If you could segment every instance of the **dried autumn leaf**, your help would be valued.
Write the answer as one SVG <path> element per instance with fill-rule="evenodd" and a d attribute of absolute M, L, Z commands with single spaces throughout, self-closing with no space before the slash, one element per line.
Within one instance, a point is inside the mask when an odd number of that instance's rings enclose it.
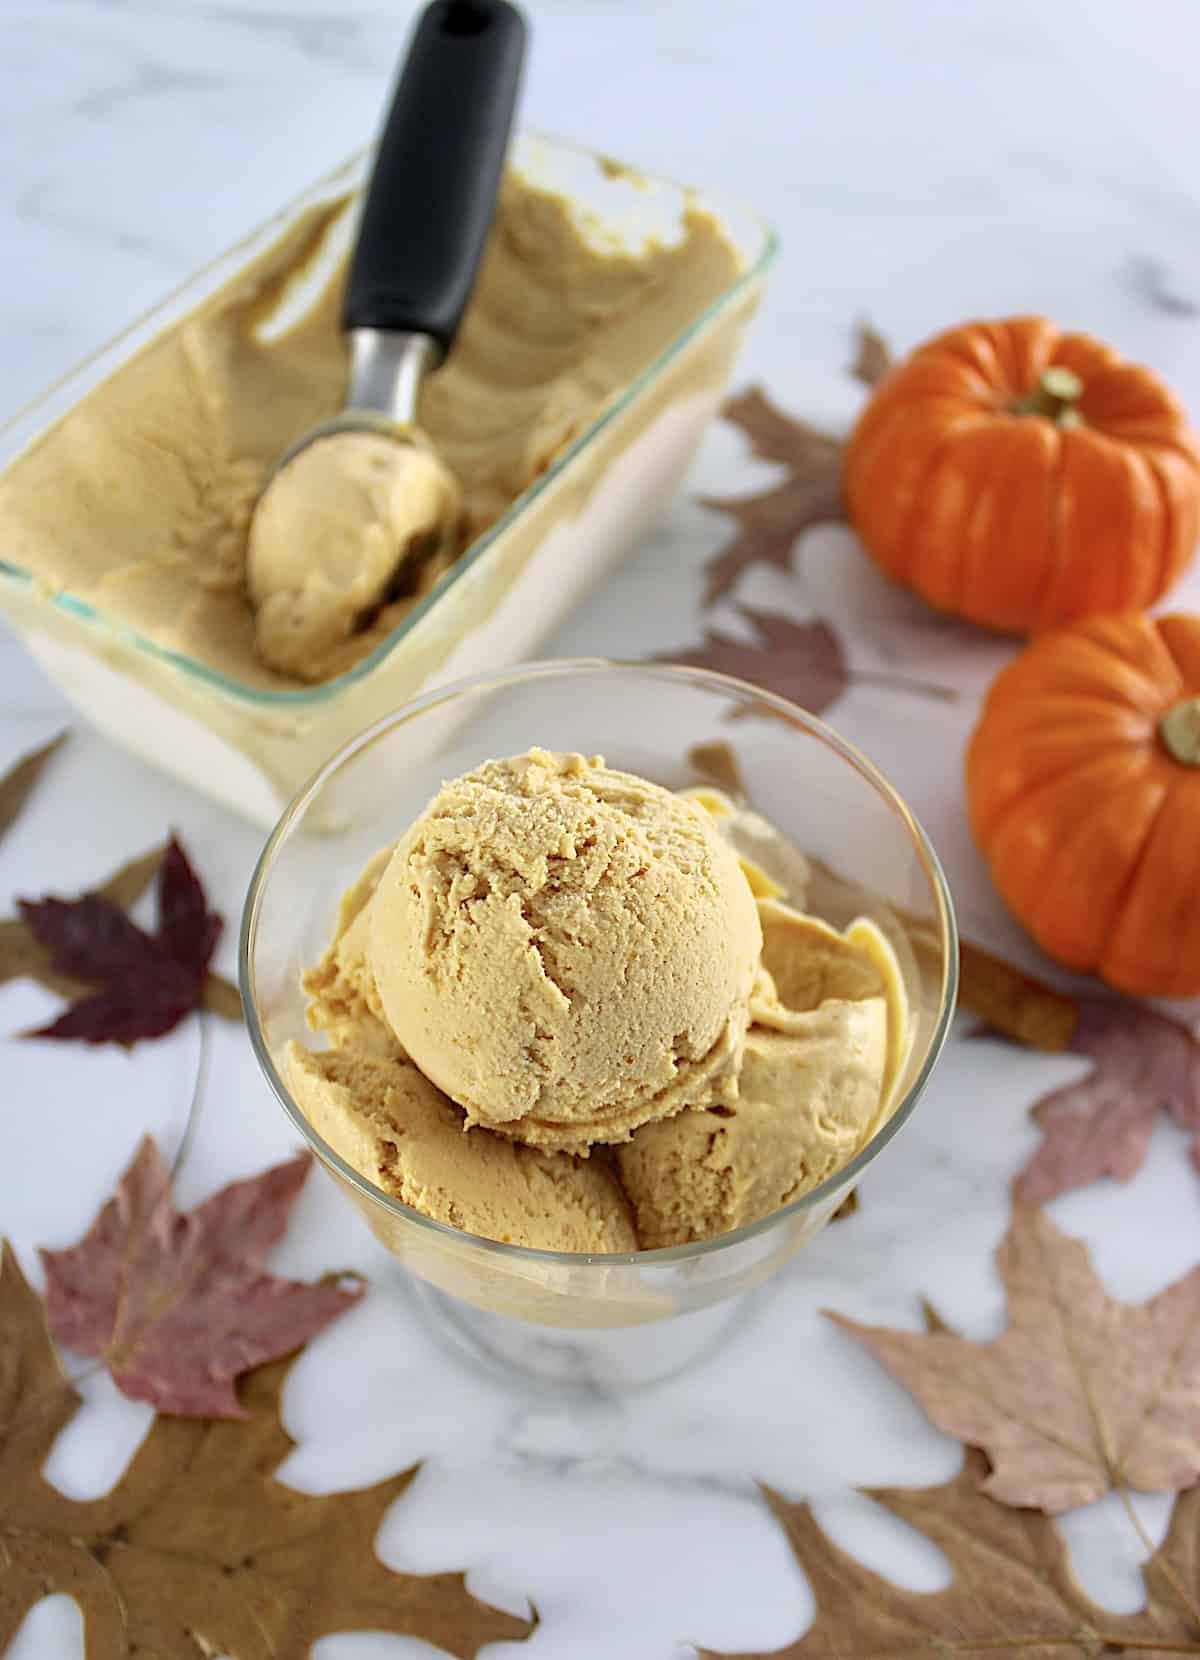
<path fill-rule="evenodd" d="M 1095 1062 L 1087 1077 L 1042 1096 L 1031 1112 L 1044 1133 L 1043 1142 L 1015 1183 L 1015 1196 L 1024 1203 L 1037 1204 L 1106 1176 L 1126 1182 L 1141 1168 L 1158 1113 L 1165 1109 L 1182 1129 L 1193 1133 L 1192 1159 L 1200 1170 L 1200 1037 L 1186 1024 L 1135 1003 L 1115 1000 L 1085 999 L 1068 1047 Z"/>
<path fill-rule="evenodd" d="M 362 1288 L 288 1281 L 262 1268 L 267 1252 L 280 1240 L 311 1163 L 305 1154 L 244 1181 L 232 1182 L 189 1213 L 180 1214 L 172 1203 L 170 1174 L 153 1140 L 146 1136 L 111 1198 L 77 1246 L 41 1252 L 46 1274 L 46 1305 L 51 1332 L 67 1347 L 104 1361 L 122 1392 L 166 1412 L 191 1416 L 232 1417 L 241 1415 L 233 1380 L 249 1369 L 299 1348 L 358 1299 Z"/>
<path fill-rule="evenodd" d="M 958 1006 L 979 1015 L 991 1029 L 1025 1045 L 1054 1054 L 1068 1049 L 1080 1022 L 1081 1003 L 1043 983 L 981 947 L 960 939 Z M 914 939 L 919 948 L 926 942 L 918 930 Z"/>
<path fill-rule="evenodd" d="M 0 780 L 0 836 L 4 835 L 19 817 L 45 766 L 66 740 L 68 733 L 64 730 L 37 749 L 22 756 Z"/>
<path fill-rule="evenodd" d="M 857 1189 L 850 1191 L 830 1219 L 833 1222 L 848 1219 L 855 1215 L 861 1207 L 861 1199 Z"/>
<path fill-rule="evenodd" d="M 244 1017 L 241 994 L 237 987 L 224 977 L 216 974 L 210 970 L 205 980 L 200 1004 L 205 1010 L 229 1021 L 240 1022 Z"/>
<path fill-rule="evenodd" d="M 129 909 L 144 895 L 159 872 L 166 850 L 164 845 L 137 856 L 124 864 L 94 891 L 98 896 L 123 909 Z"/>
<path fill-rule="evenodd" d="M 833 1313 L 832 1320 L 859 1340 L 914 1395 L 937 1428 L 988 1454 L 992 1468 L 983 1489 L 1000 1502 L 1058 1513 L 1095 1500 L 1111 1488 L 1174 1492 L 1200 1480 L 1200 1267 L 1143 1305 L 1122 1304 L 1108 1295 L 1082 1243 L 1062 1234 L 1040 1210 L 1018 1206 L 996 1258 L 1008 1299 L 1009 1327 L 992 1343 L 976 1343 L 943 1330 L 921 1335 L 869 1327 Z"/>
<path fill-rule="evenodd" d="M 944 1590 L 925 1594 L 901 1588 L 866 1568 L 826 1536 L 806 1503 L 790 1502 L 768 1488 L 766 1496 L 811 1587 L 816 1605 L 814 1622 L 797 1641 L 772 1654 L 706 1655 L 706 1660 L 907 1660 L 921 1656 L 982 1660 L 1018 1655 L 1024 1660 L 1098 1660 L 1098 1656 L 1200 1654 L 1200 1615 L 1195 1608 L 1197 1540 L 1200 1535 L 1200 1489 L 1177 1499 L 1167 1540 L 1142 1569 L 1147 1601 L 1139 1614 L 1119 1615 L 1100 1608 L 1083 1592 L 1072 1571 L 1065 1540 L 1057 1525 L 1036 1511 L 1011 1509 L 984 1497 L 979 1488 L 986 1466 L 980 1454 L 968 1451 L 958 1475 L 943 1487 L 868 1489 L 870 1498 L 926 1536 L 946 1554 L 954 1575 Z"/>
<path fill-rule="evenodd" d="M 701 498 L 702 504 L 731 516 L 739 528 L 733 541 L 707 563 L 704 603 L 707 608 L 731 590 L 745 569 L 759 563 L 788 571 L 796 540 L 806 530 L 820 524 L 845 520 L 841 491 L 842 440 L 775 407 L 760 387 L 753 387 L 726 403 L 723 416 L 747 435 L 755 458 L 776 462 L 788 468 L 783 482 L 762 492 L 741 498 Z"/>
<path fill-rule="evenodd" d="M 27 976 L 67 999 L 79 996 L 87 989 L 84 983 L 55 974 L 51 966 L 52 954 L 41 945 L 21 917 L 0 918 L 0 984 Z M 142 897 L 157 873 L 165 850 L 158 847 L 119 868 L 108 881 L 92 892 L 125 910 Z"/>
<path fill-rule="evenodd" d="M 855 354 L 849 369 L 851 376 L 865 386 L 872 389 L 882 381 L 893 365 L 892 353 L 885 339 L 870 325 L 864 322 L 856 329 Z"/>
<path fill-rule="evenodd" d="M 90 1043 L 130 1043 L 168 1033 L 199 1004 L 204 991 L 209 962 L 221 928 L 221 918 L 208 910 L 204 890 L 176 838 L 171 837 L 157 871 L 157 933 L 149 935 L 118 906 L 102 895 L 88 893 L 72 901 L 50 897 L 18 901 L 22 921 L 49 955 L 52 974 L 96 988 L 76 999 L 57 1019 L 30 1035 L 56 1039 L 78 1039 Z"/>
<path fill-rule="evenodd" d="M 687 753 L 686 759 L 691 769 L 736 800 L 745 798 L 745 781 L 736 754 L 730 745 L 722 741 L 694 745 Z"/>
<path fill-rule="evenodd" d="M 741 498 L 701 498 L 702 504 L 731 516 L 739 526 L 734 541 L 708 562 L 704 606 L 709 607 L 731 590 L 745 569 L 758 563 L 788 571 L 797 539 L 813 526 L 846 520 L 841 491 L 842 439 L 810 423 L 786 414 L 772 403 L 760 387 L 753 387 L 728 401 L 722 414 L 747 436 L 754 457 L 785 466 L 788 475 L 778 486 Z M 852 377 L 870 388 L 875 385 L 891 367 L 891 355 L 884 338 L 867 324 L 858 325 L 854 358 L 848 369 Z"/>
<path fill-rule="evenodd" d="M 696 649 L 658 653 L 658 660 L 710 669 L 748 680 L 819 715 L 835 701 L 849 685 L 844 653 L 837 636 L 828 623 L 818 619 L 802 622 L 740 606 L 739 613 L 754 626 L 758 639 L 753 645 L 736 641 L 712 629 L 706 629 L 704 643 Z"/>
<path fill-rule="evenodd" d="M 242 1417 L 233 1422 L 157 1417 L 120 1482 L 101 1499 L 77 1503 L 49 1484 L 40 1473 L 56 1436 L 77 1410 L 78 1397 L 59 1369 L 37 1300 L 7 1245 L 0 1260 L 0 1551 L 0 1653 L 6 1649 L 32 1605 L 55 1591 L 74 1597 L 83 1613 L 88 1660 L 197 1660 L 197 1655 L 228 1655 L 237 1660 L 301 1660 L 321 1637 L 337 1631 L 378 1630 L 420 1638 L 463 1660 L 471 1660 L 486 1643 L 524 1639 L 536 1624 L 482 1604 L 467 1591 L 462 1574 L 411 1575 L 390 1570 L 376 1556 L 373 1543 L 386 1512 L 412 1482 L 415 1467 L 368 1488 L 318 1495 L 302 1493 L 275 1480 L 274 1471 L 294 1447 L 279 1419 L 279 1400 L 287 1362 L 253 1372 L 241 1386 Z"/>
<path fill-rule="evenodd" d="M 177 840 L 173 835 L 169 840 L 160 871 L 158 940 L 167 956 L 201 984 L 222 926 L 221 919 L 209 911 L 205 891 Z"/>
<path fill-rule="evenodd" d="M 74 1001 L 84 996 L 90 988 L 88 983 L 55 973 L 52 967 L 52 953 L 40 943 L 21 917 L 0 918 L 0 985 L 19 978 L 29 978 L 67 1000 Z M 142 897 L 160 870 L 166 851 L 165 846 L 154 849 L 126 863 L 91 893 L 123 909 L 129 909 Z M 231 982 L 209 970 L 200 1002 L 204 1008 L 223 1018 L 240 1022 L 243 1016 L 240 992 Z"/>
<path fill-rule="evenodd" d="M 829 623 L 820 618 L 799 622 L 774 613 L 739 605 L 739 614 L 754 627 L 757 639 L 749 645 L 707 627 L 702 646 L 656 654 L 656 660 L 710 669 L 744 679 L 792 702 L 814 714 L 822 714 L 853 684 L 869 684 L 952 702 L 957 694 L 952 689 L 916 681 L 849 669 L 840 639 Z M 749 707 L 733 711 L 732 719 L 763 712 Z"/>

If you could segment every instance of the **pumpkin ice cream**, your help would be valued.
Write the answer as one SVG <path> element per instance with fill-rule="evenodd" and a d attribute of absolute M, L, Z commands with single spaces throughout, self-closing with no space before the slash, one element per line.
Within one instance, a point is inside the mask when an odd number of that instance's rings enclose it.
<path fill-rule="evenodd" d="M 637 1240 L 627 1205 L 615 1177 L 600 1160 L 584 1160 L 543 1153 L 494 1136 L 464 1133 L 461 1112 L 404 1057 L 349 1051 L 313 1053 L 293 1043 L 287 1057 L 288 1084 L 314 1127 L 343 1158 L 386 1192 L 435 1219 L 477 1235 L 528 1247 L 568 1252 L 607 1253 L 636 1250 Z"/>
<path fill-rule="evenodd" d="M 665 1122 L 644 1126 L 618 1154 L 619 1173 L 634 1210 L 643 1248 L 679 1245 L 744 1225 L 790 1202 L 842 1168 L 864 1145 L 880 1116 L 889 1066 L 889 1011 L 886 982 L 864 949 L 824 925 L 771 899 L 759 905 L 764 927 L 764 961 L 774 961 L 783 970 L 778 980 L 765 967 L 756 988 L 736 1099 L 730 1106 L 715 1103 Z"/>
<path fill-rule="evenodd" d="M 310 1025 L 333 1045 L 326 1053 L 291 1045 L 286 1066 L 298 1104 L 332 1147 L 379 1186 L 429 1215 L 491 1238 L 569 1251 L 610 1252 L 686 1243 L 763 1217 L 845 1165 L 886 1116 L 908 1037 L 903 987 L 887 940 L 863 919 L 841 933 L 784 901 L 770 872 L 742 858 L 732 836 L 743 820 L 762 849 L 771 832 L 711 795 L 692 799 L 582 756 L 537 750 L 486 764 L 444 786 L 396 844 L 374 856 L 344 898 L 332 945 L 305 977 Z M 802 873 L 805 861 L 790 849 L 777 868 Z"/>
<path fill-rule="evenodd" d="M 277 522 L 255 526 L 257 547 L 247 555 L 256 502 L 274 462 L 303 434 L 345 407 L 349 354 L 339 323 L 346 257 L 330 258 L 349 203 L 346 197 L 311 210 L 232 281 L 94 389 L 0 477 L 0 531 L 5 559 L 28 569 L 46 592 L 66 592 L 141 635 L 247 687 L 275 691 L 342 674 L 378 646 L 426 594 L 449 563 L 489 528 L 614 399 L 626 391 L 737 277 L 740 258 L 714 219 L 695 206 L 684 212 L 678 239 L 630 251 L 589 240 L 571 201 L 509 172 L 476 284 L 454 351 L 422 387 L 416 420 L 445 466 L 436 476 L 416 455 L 387 454 L 381 480 L 371 444 L 355 446 L 344 482 L 332 478 L 347 453 L 315 447 L 272 507 Z M 462 492 L 443 560 L 425 563 L 419 545 L 436 497 Z M 401 583 L 390 580 L 405 548 L 416 542 L 415 556 Z M 296 531 L 314 510 L 325 520 L 322 537 Z"/>
<path fill-rule="evenodd" d="M 268 483 L 250 521 L 245 579 L 255 614 L 255 645 L 261 661 L 282 674 L 317 682 L 350 666 L 362 649 L 357 639 L 385 604 L 405 593 L 417 597 L 431 588 L 457 550 L 462 498 L 458 485 L 428 445 L 365 430 L 333 433 L 304 446 Z"/>
<path fill-rule="evenodd" d="M 734 1092 L 762 939 L 754 900 L 734 853 L 702 809 L 663 788 L 583 757 L 537 751 L 490 764 L 446 786 L 398 844 L 371 903 L 370 961 L 385 1021 L 420 1068 L 465 1109 L 467 1120 L 534 1145 L 575 1151 L 625 1139 L 638 1125 Z"/>

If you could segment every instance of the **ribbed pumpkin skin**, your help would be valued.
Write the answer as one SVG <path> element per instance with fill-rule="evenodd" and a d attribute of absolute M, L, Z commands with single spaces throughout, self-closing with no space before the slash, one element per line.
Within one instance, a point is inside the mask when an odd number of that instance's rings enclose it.
<path fill-rule="evenodd" d="M 1031 634 L 1089 614 L 1148 607 L 1164 595 L 1189 563 L 1200 535 L 1200 445 L 1181 405 L 1158 377 L 1085 334 L 1065 334 L 1045 318 L 1027 317 L 957 327 L 929 341 L 896 367 L 874 393 L 848 440 L 842 487 L 849 517 L 868 550 L 886 572 L 937 607 L 996 629 Z M 1010 406 L 1032 396 L 1050 367 L 1070 370 L 1082 383 L 1077 425 L 1060 425 L 1046 415 L 1013 413 Z"/>
<path fill-rule="evenodd" d="M 1037 639 L 993 682 L 968 749 L 966 773 L 970 826 L 1004 901 L 1047 953 L 1073 969 L 1097 973 L 1112 986 L 1134 995 L 1200 996 L 1200 766 L 1175 760 L 1159 733 L 1166 713 L 1200 694 L 1200 617 L 1127 614 L 1091 618 Z"/>

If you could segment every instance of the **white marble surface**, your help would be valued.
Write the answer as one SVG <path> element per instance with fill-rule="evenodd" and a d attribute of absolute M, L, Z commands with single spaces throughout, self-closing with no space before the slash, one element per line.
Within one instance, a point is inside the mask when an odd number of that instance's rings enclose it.
<path fill-rule="evenodd" d="M 781 229 L 786 251 L 742 369 L 809 416 L 849 417 L 857 395 L 842 374 L 851 320 L 868 312 L 900 346 L 961 315 L 1039 309 L 1098 332 L 1165 371 L 1200 414 L 1200 212 L 1192 169 L 1200 146 L 1200 37 L 1190 0 L 931 3 L 849 0 L 824 8 L 707 0 L 529 0 L 537 37 L 525 101 L 525 122 L 754 200 Z M 1003 1232 L 1007 1182 L 1034 1144 L 1027 1103 L 1079 1063 L 956 1042 L 912 1124 L 864 1183 L 862 1208 L 796 1260 L 723 1356 L 682 1380 L 630 1397 L 564 1400 L 460 1364 L 380 1292 L 311 1347 L 292 1375 L 285 1414 L 299 1445 L 284 1474 L 314 1489 L 368 1481 L 422 1457 L 426 1467 L 379 1539 L 387 1560 L 415 1571 L 467 1565 L 473 1589 L 517 1610 L 530 1597 L 542 1613 L 529 1660 L 681 1660 L 691 1640 L 719 1648 L 773 1648 L 796 1636 L 811 1615 L 809 1592 L 754 1492 L 753 1477 L 815 1499 L 822 1522 L 867 1561 L 918 1587 L 945 1582 L 938 1553 L 852 1493 L 853 1484 L 942 1480 L 958 1456 L 903 1395 L 818 1316 L 823 1304 L 873 1319 L 915 1323 L 921 1292 L 973 1335 L 997 1331 L 1002 1305 L 989 1254 Z M 0 297 L 4 342 L 3 415 L 210 255 L 363 140 L 373 126 L 411 8 L 341 0 L 7 0 L 0 40 Z M 147 1128 L 172 1147 L 191 1092 L 198 1034 L 193 1026 L 129 1056 L 6 1042 L 0 1121 L 0 1223 L 33 1273 L 36 1247 L 76 1238 Z M 3 894 L 81 885 L 176 825 L 229 919 L 222 966 L 232 968 L 234 921 L 260 837 L 241 823 L 78 729 L 28 817 L 2 846 Z M 1016 954 L 1023 947 L 990 894 L 962 825 L 957 764 L 974 699 L 944 710 L 856 685 L 831 717 L 875 756 L 922 813 L 946 861 L 968 931 Z M 790 579 L 751 578 L 737 596 L 828 616 L 844 630 L 859 667 L 902 660 L 977 692 L 1005 649 L 930 627 L 921 610 L 886 591 L 843 533 L 811 537 Z M 1116 1292 L 1145 1298 L 1196 1260 L 1198 1185 L 1175 1132 L 1162 1124 L 1138 1179 L 1060 1200 L 1055 1218 L 1087 1240 Z M 641 654 L 696 638 L 688 579 L 725 531 L 689 497 L 547 649 Z M 238 1031 L 215 1029 L 207 1102 L 181 1184 L 185 1202 L 288 1151 L 291 1139 Z M 145 1430 L 148 1415 L 96 1379 L 49 1465 L 52 1478 L 77 1495 L 104 1489 Z M 336 1264 L 384 1271 L 377 1249 L 328 1183 L 314 1175 L 278 1263 L 305 1274 Z M 0 765 L 63 723 L 65 707 L 7 635 L 0 642 Z M 1136 1553 L 1116 1510 L 1102 1505 L 1067 1522 L 1080 1574 L 1100 1601 L 1134 1606 Z M 691 482 L 695 493 L 743 490 L 763 476 L 729 431 L 715 431 Z M 36 1610 L 15 1646 L 20 1660 L 79 1654 L 79 1618 L 56 1598 Z M 340 1636 L 319 1644 L 320 1660 L 364 1660 L 430 1651 L 404 1639 Z M 16 1032 L 51 1006 L 36 988 L 4 990 L 0 1031 Z M 1178 598 L 1200 609 L 1200 576 Z M 1144 1503 L 1153 1532 L 1166 1504 Z"/>

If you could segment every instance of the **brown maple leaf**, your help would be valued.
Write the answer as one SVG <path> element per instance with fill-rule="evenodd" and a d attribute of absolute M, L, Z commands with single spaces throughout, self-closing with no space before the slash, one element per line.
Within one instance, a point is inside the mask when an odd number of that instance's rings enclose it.
<path fill-rule="evenodd" d="M 758 563 L 789 571 L 795 544 L 804 531 L 824 523 L 844 522 L 846 515 L 840 487 L 844 439 L 777 408 L 760 387 L 752 387 L 725 403 L 723 417 L 741 430 L 749 440 L 753 457 L 785 466 L 788 474 L 779 485 L 749 496 L 729 498 L 700 498 L 702 503 L 733 518 L 739 528 L 732 542 L 706 563 L 705 607 L 709 607 L 731 590 L 745 569 Z M 884 338 L 864 322 L 856 329 L 854 358 L 847 369 L 851 376 L 870 389 L 875 386 L 891 368 L 891 353 Z"/>
<path fill-rule="evenodd" d="M 707 781 L 715 785 L 736 800 L 745 799 L 746 793 L 744 777 L 736 753 L 729 744 L 723 741 L 694 745 L 687 751 L 686 760 L 691 769 Z"/>
<path fill-rule="evenodd" d="M 1183 1130 L 1193 1132 L 1192 1159 L 1200 1170 L 1200 1038 L 1190 1026 L 1144 1006 L 1120 1000 L 1084 999 L 1068 1049 L 1095 1062 L 1084 1079 L 1047 1093 L 1034 1106 L 1031 1113 L 1045 1134 L 1041 1145 L 1016 1181 L 1014 1192 L 1019 1201 L 1036 1205 L 1105 1176 L 1126 1182 L 1141 1168 L 1158 1113 L 1165 1109 Z"/>
<path fill-rule="evenodd" d="M 21 757 L 0 780 L 0 836 L 4 835 L 17 820 L 34 789 L 45 766 L 66 740 L 68 733 L 63 730 L 46 743 Z"/>
<path fill-rule="evenodd" d="M 731 516 L 738 525 L 737 535 L 723 550 L 707 562 L 703 603 L 707 608 L 732 589 L 745 569 L 759 563 L 788 571 L 796 541 L 804 531 L 819 524 L 842 521 L 845 517 L 841 491 L 842 440 L 810 423 L 787 415 L 773 404 L 760 387 L 752 387 L 727 402 L 722 414 L 748 436 L 754 457 L 785 465 L 788 474 L 781 483 L 757 494 L 739 498 L 701 497 L 701 504 Z"/>
<path fill-rule="evenodd" d="M 937 1428 L 987 1453 L 992 1469 L 982 1486 L 1001 1503 L 1058 1513 L 1095 1500 L 1109 1490 L 1177 1491 L 1200 1480 L 1200 1267 L 1143 1305 L 1122 1304 L 1108 1295 L 1082 1243 L 1061 1233 L 1040 1210 L 1018 1205 L 996 1258 L 1008 1299 L 1009 1327 L 991 1343 L 975 1343 L 942 1329 L 921 1335 L 862 1325 L 835 1313 L 829 1317 L 859 1340 L 914 1395 Z"/>
<path fill-rule="evenodd" d="M 830 624 L 821 618 L 801 622 L 750 607 L 738 606 L 739 614 L 754 627 L 757 638 L 750 645 L 707 627 L 702 646 L 657 653 L 655 660 L 713 670 L 747 680 L 819 716 L 853 684 L 876 685 L 951 702 L 957 695 L 951 688 L 850 669 L 839 637 Z M 750 705 L 730 712 L 733 719 L 766 713 Z"/>
<path fill-rule="evenodd" d="M 102 1358 L 122 1392 L 166 1412 L 190 1416 L 235 1417 L 241 1414 L 233 1381 L 244 1371 L 297 1349 L 362 1296 L 362 1285 L 310 1284 L 277 1278 L 262 1267 L 266 1254 L 282 1237 L 311 1163 L 307 1154 L 223 1188 L 189 1213 L 179 1214 L 172 1201 L 170 1173 L 153 1139 L 145 1136 L 116 1190 L 78 1245 L 62 1250 L 43 1250 L 48 1320 L 55 1338 L 81 1354 Z"/>
<path fill-rule="evenodd" d="M 946 1485 L 930 1488 L 869 1489 L 867 1495 L 944 1551 L 954 1575 L 948 1587 L 934 1593 L 907 1590 L 872 1572 L 828 1538 L 805 1503 L 791 1502 L 767 1488 L 766 1497 L 812 1590 L 817 1612 L 808 1630 L 792 1644 L 772 1654 L 705 1655 L 707 1660 L 915 1660 L 922 1656 L 982 1660 L 1018 1655 L 1025 1660 L 1096 1660 L 1101 1656 L 1200 1654 L 1200 1614 L 1196 1607 L 1200 1489 L 1177 1499 L 1168 1537 L 1142 1569 L 1147 1599 L 1140 1613 L 1121 1615 L 1100 1608 L 1084 1593 L 1072 1571 L 1065 1539 L 1057 1525 L 1036 1511 L 1007 1508 L 985 1497 L 978 1488 L 986 1467 L 980 1454 L 968 1451 L 958 1474 Z"/>
<path fill-rule="evenodd" d="M 29 978 L 72 1003 L 86 995 L 95 983 L 75 979 L 54 971 L 53 952 L 39 941 L 22 916 L 0 918 L 0 986 L 14 979 Z M 111 877 L 82 897 L 95 896 L 127 911 L 148 891 L 158 874 L 168 847 L 164 844 L 124 864 Z M 206 976 L 200 1006 L 223 1018 L 240 1022 L 243 1017 L 240 992 L 230 981 L 210 970 Z"/>
<path fill-rule="evenodd" d="M 709 628 L 700 647 L 657 654 L 656 660 L 716 670 L 756 684 L 819 715 L 845 691 L 849 681 L 844 653 L 838 637 L 829 624 L 819 619 L 801 622 L 740 606 L 740 614 L 753 625 L 759 638 L 755 644 L 744 644 Z M 734 717 L 751 711 L 735 710 Z"/>
<path fill-rule="evenodd" d="M 849 368 L 850 375 L 871 390 L 882 381 L 893 366 L 893 357 L 888 343 L 868 322 L 861 321 L 857 330 L 854 356 Z"/>
<path fill-rule="evenodd" d="M 289 1363 L 278 1363 L 251 1373 L 241 1387 L 242 1416 L 234 1422 L 157 1417 L 120 1482 L 100 1500 L 74 1501 L 45 1480 L 41 1472 L 56 1436 L 78 1408 L 78 1397 L 58 1367 L 38 1302 L 6 1245 L 0 1263 L 0 1652 L 7 1648 L 30 1608 L 48 1593 L 66 1593 L 80 1604 L 89 1660 L 197 1660 L 197 1656 L 224 1654 L 239 1660 L 301 1660 L 321 1637 L 337 1631 L 376 1630 L 419 1638 L 463 1660 L 471 1660 L 486 1643 L 526 1638 L 536 1623 L 488 1606 L 469 1594 L 462 1573 L 415 1575 L 391 1571 L 375 1555 L 374 1542 L 385 1513 L 414 1480 L 416 1467 L 364 1489 L 315 1495 L 284 1486 L 273 1474 L 295 1445 L 279 1422 L 279 1398 Z"/>
<path fill-rule="evenodd" d="M 979 1034 L 999 1033 L 1027 1046 L 1058 1054 L 1069 1049 L 1080 1021 L 1081 1007 L 1079 1001 L 1044 983 L 990 952 L 960 937 L 958 1006 L 979 1015 L 987 1025 Z M 938 942 L 923 919 L 912 919 L 914 945 L 919 952 L 939 951 Z"/>

